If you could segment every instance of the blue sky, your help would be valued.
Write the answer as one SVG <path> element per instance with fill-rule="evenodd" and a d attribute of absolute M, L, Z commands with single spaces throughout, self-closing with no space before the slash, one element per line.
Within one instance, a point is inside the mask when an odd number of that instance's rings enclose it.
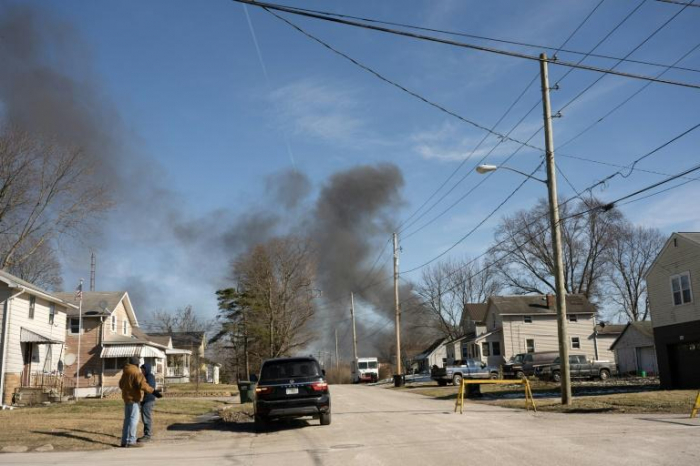
<path fill-rule="evenodd" d="M 171 192 L 183 217 L 193 221 L 242 214 L 266 203 L 266 178 L 293 166 L 307 175 L 317 191 L 333 173 L 362 164 L 392 162 L 401 168 L 405 182 L 400 220 L 411 214 L 474 149 L 485 133 L 410 97 L 318 45 L 264 11 L 248 6 L 248 13 L 260 51 L 258 55 L 243 5 L 227 1 L 63 1 L 42 3 L 49 13 L 72 27 L 86 49 L 76 60 L 88 62 L 103 98 L 117 112 L 125 130 L 124 151 L 131 151 L 156 184 Z M 537 63 L 295 17 L 286 16 L 304 29 L 397 82 L 467 118 L 487 127 L 493 126 L 538 72 Z M 608 75 L 554 121 L 556 162 L 578 191 L 615 171 L 614 167 L 577 160 L 566 155 L 625 165 L 700 121 L 700 91 L 655 83 L 586 134 L 559 150 L 558 144 L 570 139 L 645 84 L 635 80 Z M 115 219 L 134 206 L 123 205 L 112 212 L 109 226 L 96 244 L 98 259 L 98 289 L 133 287 L 140 313 L 156 308 L 173 309 L 190 303 L 207 317 L 216 314 L 215 289 L 224 283 L 228 258 L 201 254 L 198 260 L 152 222 L 115 226 Z M 600 0 L 495 1 L 370 1 L 337 2 L 298 0 L 279 3 L 557 47 L 566 39 Z M 411 269 L 447 249 L 492 210 L 522 180 L 516 174 L 498 171 L 448 213 L 402 242 L 401 269 Z M 695 206 L 699 187 L 697 182 L 621 208 L 633 222 L 659 227 L 663 232 L 700 230 L 700 213 Z M 670 64 L 697 45 L 700 8 L 689 7 L 630 57 L 639 60 Z M 628 53 L 682 7 L 649 0 L 595 52 L 619 57 Z M 632 10 L 640 1 L 606 0 L 566 47 L 587 52 Z M 485 251 L 501 216 L 530 206 L 545 194 L 543 185 L 530 181 L 503 209 L 450 254 L 475 256 Z M 671 174 L 698 163 L 699 130 L 640 163 L 640 168 Z M 629 178 L 616 178 L 594 194 L 610 201 L 664 177 L 636 171 Z M 599 76 L 596 72 L 576 70 L 563 80 L 551 99 L 555 111 Z M 496 130 L 507 133 L 541 97 L 537 81 Z M 65 254 L 66 285 L 88 275 L 89 255 L 84 249 Z M 409 234 L 483 179 L 472 173 L 440 205 L 404 233 Z M 528 173 L 538 164 L 538 152 L 525 148 L 507 163 Z M 511 135 L 523 141 L 541 126 L 540 106 Z M 490 136 L 457 175 L 458 179 L 498 142 Z M 504 143 L 494 150 L 488 161 L 497 165 L 517 149 L 515 143 Z M 700 84 L 700 72 L 670 70 L 663 77 Z M 624 62 L 619 70 L 648 75 L 660 73 L 660 68 Z M 537 54 L 541 51 L 463 38 L 469 42 Z M 700 69 L 700 51 L 683 60 L 678 66 Z M 550 81 L 556 82 L 568 68 L 550 66 Z M 585 63 L 608 68 L 616 62 L 589 57 Z M 572 188 L 560 177 L 560 196 L 572 195 Z M 539 132 L 531 143 L 542 148 L 544 136 Z M 575 61 L 579 57 L 561 52 L 560 59 Z M 131 234 L 135 231 L 149 231 L 148 239 Z M 69 73 L 72 63 L 57 63 Z"/>

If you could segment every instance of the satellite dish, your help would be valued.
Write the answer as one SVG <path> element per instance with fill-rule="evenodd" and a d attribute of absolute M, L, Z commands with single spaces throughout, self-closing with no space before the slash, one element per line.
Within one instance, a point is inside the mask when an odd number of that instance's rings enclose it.
<path fill-rule="evenodd" d="M 109 310 L 107 308 L 108 304 L 106 300 L 103 300 L 99 302 L 99 305 L 98 305 L 101 310 L 105 311 Z"/>
<path fill-rule="evenodd" d="M 67 353 L 65 357 L 65 365 L 69 366 L 73 365 L 76 361 L 76 355 L 72 353 Z"/>

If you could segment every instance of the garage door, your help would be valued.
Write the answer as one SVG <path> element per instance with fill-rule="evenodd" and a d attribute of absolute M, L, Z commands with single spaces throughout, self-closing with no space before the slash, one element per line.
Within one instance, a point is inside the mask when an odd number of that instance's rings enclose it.
<path fill-rule="evenodd" d="M 674 345 L 670 348 L 671 360 L 671 369 L 673 384 L 674 388 L 700 388 L 700 341 L 697 341 Z"/>
<path fill-rule="evenodd" d="M 636 348 L 637 356 L 638 371 L 644 371 L 649 375 L 658 373 L 656 361 L 656 356 L 655 349 L 652 345 L 647 347 L 642 347 Z"/>

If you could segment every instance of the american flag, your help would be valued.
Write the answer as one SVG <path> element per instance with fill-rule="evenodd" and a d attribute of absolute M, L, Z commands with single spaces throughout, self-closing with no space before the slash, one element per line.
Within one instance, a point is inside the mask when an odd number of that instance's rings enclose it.
<path fill-rule="evenodd" d="M 83 291 L 82 289 L 83 285 L 83 280 L 80 280 L 80 282 L 77 288 L 76 287 L 75 300 L 77 301 L 82 299 L 82 295 Z"/>

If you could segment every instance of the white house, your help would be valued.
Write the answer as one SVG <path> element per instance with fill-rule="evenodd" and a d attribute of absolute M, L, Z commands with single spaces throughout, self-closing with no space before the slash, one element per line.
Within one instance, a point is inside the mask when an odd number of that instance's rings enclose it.
<path fill-rule="evenodd" d="M 2 397 L 2 404 L 9 406 L 15 393 L 22 388 L 35 388 L 42 394 L 53 393 L 60 397 L 63 380 L 63 368 L 61 362 L 66 336 L 66 311 L 74 309 L 72 305 L 32 284 L 0 270 L 0 303 L 2 310 L 0 317 L 0 393 Z"/>
<path fill-rule="evenodd" d="M 650 321 L 642 321 L 638 322 L 632 322 L 626 325 L 623 331 L 610 347 L 614 352 L 619 374 L 638 374 L 643 371 L 648 375 L 654 375 L 658 374 L 658 365 L 657 361 L 653 335 L 653 329 Z"/>
<path fill-rule="evenodd" d="M 413 368 L 421 372 L 428 371 L 433 366 L 443 367 L 446 361 L 447 356 L 445 342 L 448 340 L 445 338 L 439 338 L 434 341 L 427 349 L 413 358 L 413 362 L 417 367 Z"/>

